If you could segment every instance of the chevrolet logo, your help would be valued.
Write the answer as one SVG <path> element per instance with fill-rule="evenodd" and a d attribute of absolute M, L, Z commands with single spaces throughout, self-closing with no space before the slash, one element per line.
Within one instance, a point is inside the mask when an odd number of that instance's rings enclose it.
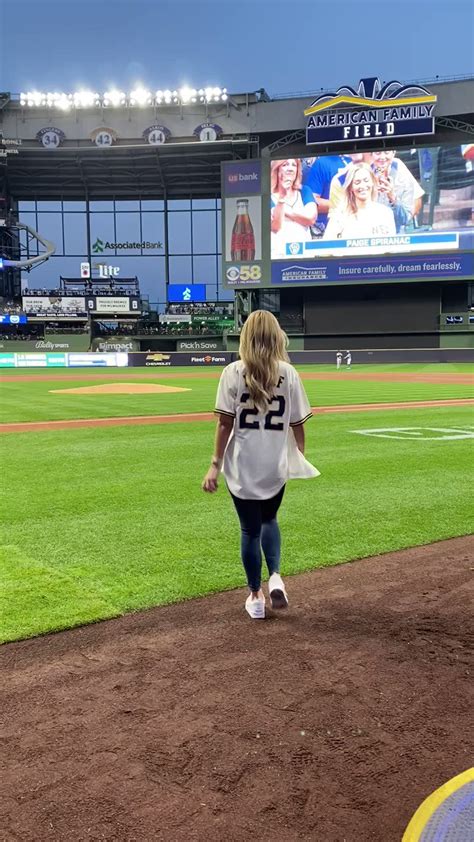
<path fill-rule="evenodd" d="M 155 361 L 157 362 L 162 361 L 166 361 L 170 360 L 170 354 L 154 353 L 156 354 L 147 354 L 146 359 L 146 361 Z"/>

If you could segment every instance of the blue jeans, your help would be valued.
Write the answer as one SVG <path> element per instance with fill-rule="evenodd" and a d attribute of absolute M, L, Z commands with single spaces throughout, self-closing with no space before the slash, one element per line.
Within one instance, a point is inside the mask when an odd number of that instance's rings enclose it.
<path fill-rule="evenodd" d="M 238 498 L 231 494 L 239 518 L 241 529 L 241 555 L 247 578 L 249 588 L 253 591 L 258 591 L 261 586 L 261 568 L 262 564 L 261 549 L 263 549 L 269 573 L 279 572 L 281 543 L 280 532 L 276 517 L 285 489 L 284 485 L 277 494 L 272 498 L 264 500 L 252 500 Z"/>

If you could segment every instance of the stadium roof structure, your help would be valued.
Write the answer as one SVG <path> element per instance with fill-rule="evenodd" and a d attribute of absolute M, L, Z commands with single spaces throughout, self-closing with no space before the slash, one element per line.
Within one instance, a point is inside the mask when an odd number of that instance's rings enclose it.
<path fill-rule="evenodd" d="M 221 192 L 221 162 L 258 157 L 263 154 L 318 154 L 367 148 L 367 142 L 314 148 L 305 146 L 305 111 L 319 91 L 296 96 L 270 98 L 263 89 L 252 93 L 228 94 L 219 89 L 221 95 L 173 101 L 173 97 L 140 101 L 130 95 L 113 104 L 103 94 L 75 101 L 72 95 L 38 95 L 28 103 L 27 95 L 0 94 L 0 133 L 4 139 L 0 143 L 0 191 L 16 200 L 76 200 L 219 197 Z M 427 143 L 468 143 L 474 140 L 474 78 L 426 83 L 439 99 L 436 108 L 436 135 L 425 139 Z M 41 143 L 42 133 L 56 129 L 61 139 L 58 146 L 49 149 Z M 166 141 L 158 146 L 149 143 L 149 135 L 153 128 L 166 131 Z M 214 127 L 217 135 L 215 140 L 200 140 L 199 131 L 204 125 Z M 99 132 L 108 132 L 113 139 L 107 148 L 98 147 L 94 141 Z M 389 142 L 392 147 L 410 145 L 410 139 Z"/>

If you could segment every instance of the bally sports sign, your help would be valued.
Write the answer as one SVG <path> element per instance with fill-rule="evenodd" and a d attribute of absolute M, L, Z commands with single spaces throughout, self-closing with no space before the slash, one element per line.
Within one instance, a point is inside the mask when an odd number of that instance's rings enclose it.
<path fill-rule="evenodd" d="M 318 97 L 303 113 L 308 117 L 306 144 L 321 144 L 388 137 L 389 138 L 434 134 L 434 113 L 437 97 L 420 85 L 403 85 L 397 81 L 392 81 L 382 86 L 378 78 L 361 79 L 357 91 L 348 86 L 343 86 L 333 93 L 327 93 Z"/>

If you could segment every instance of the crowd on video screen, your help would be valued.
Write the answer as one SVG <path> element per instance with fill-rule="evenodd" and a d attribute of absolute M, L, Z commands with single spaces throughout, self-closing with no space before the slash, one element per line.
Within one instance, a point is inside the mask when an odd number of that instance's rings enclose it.
<path fill-rule="evenodd" d="M 273 258 L 287 257 L 286 244 L 303 243 L 318 239 L 331 241 L 394 236 L 422 230 L 456 230 L 473 224 L 473 145 L 452 148 L 444 166 L 437 149 L 414 149 L 400 157 L 400 152 L 385 149 L 369 152 L 276 160 L 271 162 L 271 252 Z M 442 191 L 453 207 L 451 218 L 433 208 L 425 222 L 423 211 L 433 205 L 439 206 Z"/>

